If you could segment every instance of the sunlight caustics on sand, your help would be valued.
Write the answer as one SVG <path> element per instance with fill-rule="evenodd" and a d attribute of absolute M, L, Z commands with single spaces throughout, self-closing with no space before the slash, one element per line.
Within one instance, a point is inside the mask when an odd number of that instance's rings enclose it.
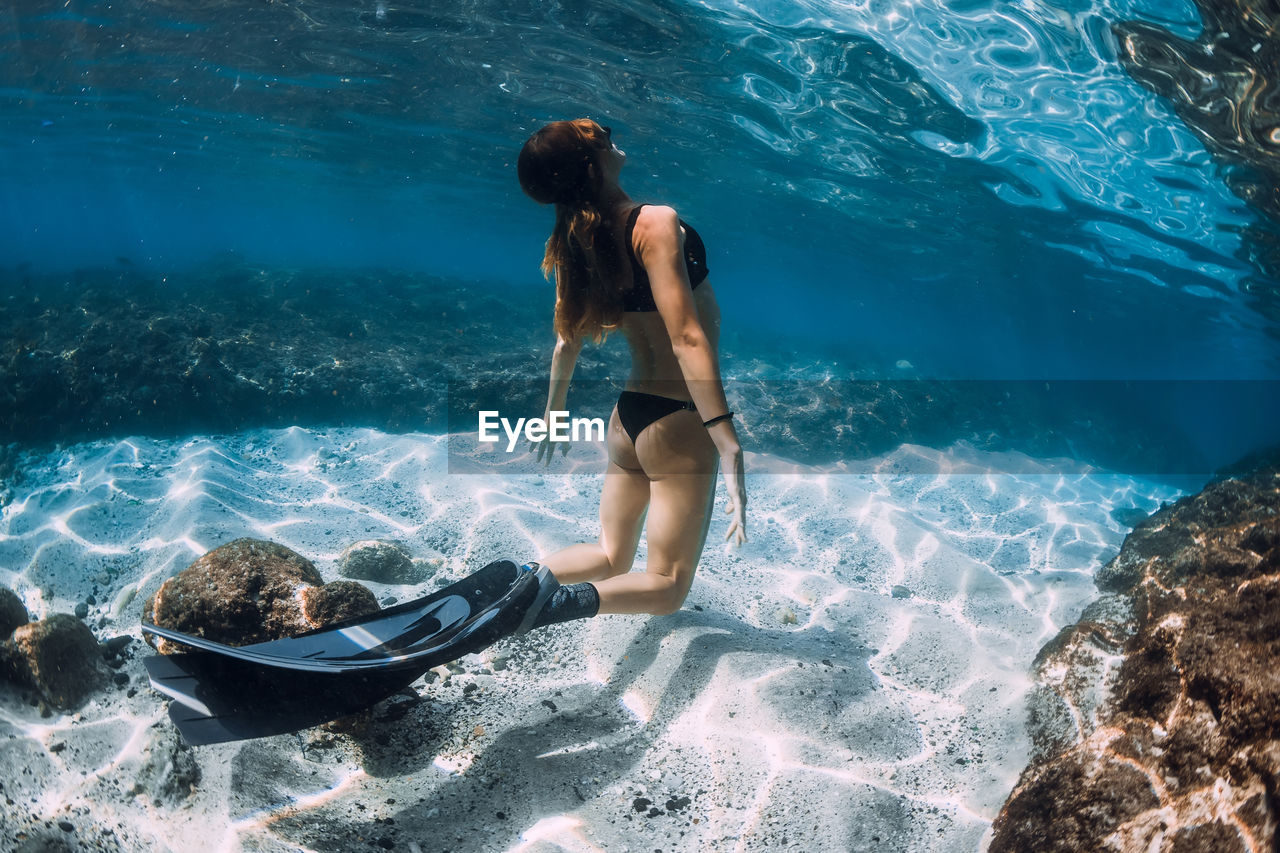
<path fill-rule="evenodd" d="M 749 545 L 736 552 L 720 546 L 715 524 L 686 608 L 668 618 L 602 617 L 512 639 L 430 676 L 418 724 L 386 724 L 399 755 L 382 758 L 373 744 L 301 751 L 294 737 L 197 749 L 203 775 L 186 808 L 160 808 L 135 784 L 169 725 L 135 658 L 125 669 L 137 690 L 100 693 L 76 713 L 47 719 L 6 691 L 0 704 L 3 761 L 25 761 L 35 776 L 5 791 L 29 811 L 52 819 L 84 804 L 107 810 L 132 837 L 174 849 L 194 830 L 228 850 L 273 839 L 325 850 L 313 827 L 336 815 L 392 816 L 402 839 L 437 825 L 503 848 L 611 849 L 622 838 L 670 849 L 746 850 L 801 837 L 811 846 L 853 837 L 933 851 L 977 846 L 1028 758 L 1024 708 L 1032 657 L 1096 595 L 1092 573 L 1117 551 L 1126 529 L 1111 518 L 1117 508 L 1152 510 L 1176 494 L 1167 487 L 1110 473 L 1007 475 L 993 454 L 903 446 L 864 476 L 803 469 L 760 456 L 752 461 Z M 399 539 L 433 575 L 421 585 L 367 584 L 380 599 L 407 600 L 501 557 L 522 561 L 598 534 L 599 460 L 589 453 L 541 474 L 526 457 L 505 473 L 449 474 L 445 436 L 297 428 L 175 441 L 137 439 L 76 445 L 33 461 L 0 522 L 0 580 L 18 592 L 35 618 L 94 599 L 88 620 L 101 637 L 137 633 L 141 603 L 164 579 L 222 542 L 244 536 L 273 539 L 314 560 L 325 580 L 335 579 L 342 549 L 363 538 Z M 935 456 L 938 475 L 898 474 L 905 456 Z M 672 818 L 663 823 L 632 807 L 643 800 Z"/>

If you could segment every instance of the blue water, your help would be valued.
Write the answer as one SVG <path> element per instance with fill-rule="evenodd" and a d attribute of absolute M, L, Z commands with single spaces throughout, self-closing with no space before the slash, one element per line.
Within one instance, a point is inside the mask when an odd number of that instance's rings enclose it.
<path fill-rule="evenodd" d="M 536 268 L 551 215 L 519 194 L 513 160 L 525 136 L 548 119 L 588 115 L 610 123 L 631 160 L 623 182 L 634 197 L 673 203 L 705 236 L 728 324 L 741 332 L 889 364 L 907 360 L 920 375 L 965 378 L 1280 378 L 1275 324 L 1252 307 L 1244 290 L 1278 284 L 1250 263 L 1243 230 L 1276 228 L 1227 189 L 1223 167 L 1165 102 L 1133 81 L 1118 61 L 1114 21 L 1142 19 L 1192 39 L 1201 29 L 1197 9 L 1187 2 L 753 2 L 476 2 L 456 5 L 369 3 L 57 2 L 12 4 L 0 14 L 0 269 L 56 270 L 121 263 L 177 275 L 230 251 L 267 268 L 383 267 L 544 288 Z"/>
<path fill-rule="evenodd" d="M 427 700 L 380 718 L 383 750 L 281 738 L 199 758 L 207 774 L 187 800 L 171 737 L 136 656 L 123 671 L 131 683 L 52 721 L 17 692 L 0 691 L 0 759 L 31 770 L 6 789 L 15 827 L 139 850 L 206 835 L 219 846 L 340 848 L 392 836 L 483 850 L 529 842 L 692 850 L 706 841 L 772 850 L 799 840 L 819 849 L 977 850 L 1028 756 L 1024 703 L 1036 654 L 1098 593 L 1092 577 L 1136 522 L 1238 458 L 1280 439 L 1280 199 L 1242 201 L 1244 136 L 1275 146 L 1274 121 L 1223 109 L 1209 131 L 1141 83 L 1126 62 L 1137 53 L 1176 69 L 1176 52 L 1132 51 L 1112 28 L 1132 20 L 1196 41 L 1206 0 L 768 0 L 11 0 L 0 8 L 0 579 L 40 614 L 84 609 L 99 638 L 136 631 L 139 604 L 200 552 L 243 535 L 274 539 L 315 559 L 331 580 L 346 545 L 373 536 L 404 540 L 443 582 L 498 557 L 527 558 L 595 537 L 602 449 L 578 449 L 545 474 L 527 458 L 459 453 L 445 399 L 471 424 L 480 399 L 540 412 L 551 345 L 552 290 L 537 271 L 552 215 L 520 194 L 513 162 L 526 136 L 550 119 L 593 116 L 630 156 L 621 181 L 636 200 L 670 202 L 703 235 L 724 320 L 722 363 L 748 457 L 750 544 L 736 552 L 708 546 L 686 608 L 673 617 L 585 622 L 425 689 Z M 619 342 L 582 354 L 570 405 L 607 415 L 626 360 Z M 1245 72 L 1190 80 L 1188 91 L 1231 105 Z M 1207 32 L 1224 55 L 1275 63 L 1276 47 Z M 650 820 L 633 805 L 689 791 L 691 810 Z M 1214 27 L 1249 11 L 1261 32 L 1276 13 L 1241 0 Z M 1259 110 L 1274 109 L 1275 67 L 1257 89 Z M 155 794 L 176 778 L 175 808 Z"/>

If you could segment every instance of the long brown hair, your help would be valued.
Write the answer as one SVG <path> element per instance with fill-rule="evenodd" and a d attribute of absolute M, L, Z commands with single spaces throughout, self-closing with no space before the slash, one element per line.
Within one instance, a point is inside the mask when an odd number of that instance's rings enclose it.
<path fill-rule="evenodd" d="M 546 246 L 541 268 L 548 279 L 554 274 L 557 290 L 554 325 L 557 336 L 567 341 L 588 335 L 599 342 L 607 330 L 616 326 L 622 312 L 621 293 L 618 281 L 618 249 L 611 218 L 601 202 L 603 180 L 598 158 L 611 144 L 607 134 L 591 119 L 581 119 L 549 123 L 529 137 L 518 156 L 518 175 L 523 191 L 538 203 L 555 205 L 555 224 Z"/>

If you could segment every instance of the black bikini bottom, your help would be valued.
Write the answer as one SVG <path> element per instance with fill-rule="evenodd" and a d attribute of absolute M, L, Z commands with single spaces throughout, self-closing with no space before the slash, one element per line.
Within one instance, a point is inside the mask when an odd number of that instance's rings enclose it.
<path fill-rule="evenodd" d="M 622 391 L 617 402 L 617 410 L 621 425 L 634 443 L 645 428 L 656 421 L 672 413 L 683 410 L 697 411 L 694 403 L 646 393 L 630 391 Z"/>

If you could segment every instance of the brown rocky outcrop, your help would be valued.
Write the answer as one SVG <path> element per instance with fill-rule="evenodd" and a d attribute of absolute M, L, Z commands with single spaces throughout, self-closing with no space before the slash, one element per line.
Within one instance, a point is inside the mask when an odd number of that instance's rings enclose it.
<path fill-rule="evenodd" d="M 105 675 L 101 662 L 101 653 L 96 639 L 85 624 L 70 614 L 55 614 L 47 618 L 19 626 L 0 651 L 10 673 L 17 681 L 34 686 L 51 706 L 68 710 L 80 705 L 88 695 L 104 683 Z"/>
<path fill-rule="evenodd" d="M 0 676 L 35 689 L 49 706 L 67 711 L 78 706 L 106 680 L 101 651 L 91 629 L 71 614 L 57 614 L 32 623 L 20 598 L 9 589 L 0 586 L 0 646 Z"/>
<path fill-rule="evenodd" d="M 312 563 L 287 547 L 268 541 L 244 538 L 223 545 L 203 555 L 177 575 L 165 581 L 144 607 L 144 618 L 154 624 L 233 645 L 244 645 L 295 635 L 337 621 L 378 611 L 378 603 L 370 590 L 349 580 L 325 584 Z M 179 644 L 148 636 L 148 640 L 163 654 L 182 650 Z"/>
<path fill-rule="evenodd" d="M 1275 849 L 1280 791 L 1280 469 L 1273 467 L 1242 477 L 1218 481 L 1151 516 L 1131 533 L 1118 556 L 1099 572 L 1098 585 L 1106 594 L 1043 650 L 1036 663 L 1040 686 L 1033 696 L 1031 716 L 1035 755 L 995 822 L 991 851 L 1142 851 L 1146 853 L 1226 853 Z"/>

